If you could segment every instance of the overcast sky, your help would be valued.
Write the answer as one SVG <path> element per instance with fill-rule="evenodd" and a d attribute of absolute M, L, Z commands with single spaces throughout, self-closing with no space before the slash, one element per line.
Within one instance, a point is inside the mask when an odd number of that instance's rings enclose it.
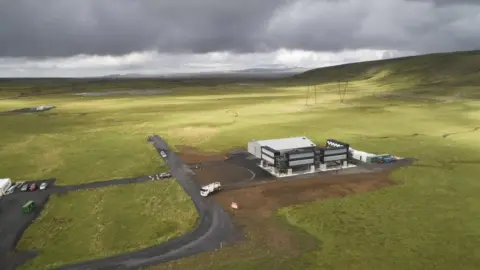
<path fill-rule="evenodd" d="M 41 0 L 0 0 L 0 76 L 89 76 L 131 73 L 163 73 L 239 69 L 268 66 L 298 66 L 310 68 L 344 63 L 435 52 L 480 49 L 480 0 L 258 0 Z"/>

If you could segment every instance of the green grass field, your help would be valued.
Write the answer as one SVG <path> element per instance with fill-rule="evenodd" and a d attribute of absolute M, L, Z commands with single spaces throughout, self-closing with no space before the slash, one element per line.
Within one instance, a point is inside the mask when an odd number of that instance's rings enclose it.
<path fill-rule="evenodd" d="M 480 52 L 434 55 L 342 66 L 311 71 L 291 79 L 248 86 L 241 86 L 224 82 L 184 86 L 178 82 L 152 81 L 109 81 L 85 85 L 86 90 L 150 88 L 172 89 L 174 93 L 152 96 L 78 97 L 58 92 L 48 95 L 0 100 L 0 110 L 39 105 L 57 105 L 56 109 L 37 115 L 0 116 L 2 126 L 7 127 L 0 136 L 2 141 L 0 173 L 15 180 L 56 176 L 61 185 L 140 175 L 165 170 L 154 150 L 144 141 L 147 135 L 157 133 L 167 138 L 171 145 L 186 144 L 210 151 L 220 151 L 246 146 L 248 140 L 304 135 L 319 143 L 329 137 L 349 142 L 356 149 L 414 157 L 420 160 L 415 165 L 396 172 L 393 177 L 402 185 L 366 194 L 279 209 L 278 215 L 294 226 L 306 231 L 322 243 L 320 249 L 297 256 L 289 256 L 252 247 L 251 254 L 224 256 L 221 251 L 213 254 L 208 262 L 189 258 L 155 269 L 167 269 L 174 264 L 189 269 L 480 269 L 480 208 L 478 176 L 480 172 L 480 130 L 473 131 L 480 123 Z M 7 82 L 2 88 L 2 96 L 15 96 L 19 92 L 30 93 L 32 81 Z M 338 81 L 349 81 L 344 103 L 339 102 Z M 306 98 L 307 84 L 317 86 L 317 104 Z M 54 82 L 43 82 L 46 86 L 37 91 L 48 93 L 48 89 Z M 60 207 L 53 200 L 48 207 Z M 443 139 L 447 133 L 456 133 Z"/>
<path fill-rule="evenodd" d="M 164 242 L 194 228 L 198 216 L 191 200 L 176 181 L 155 181 L 124 186 L 116 186 L 94 190 L 85 190 L 52 197 L 39 218 L 27 230 L 16 248 L 23 250 L 36 249 L 41 254 L 20 269 L 50 269 L 59 266 L 107 256 L 147 247 Z"/>

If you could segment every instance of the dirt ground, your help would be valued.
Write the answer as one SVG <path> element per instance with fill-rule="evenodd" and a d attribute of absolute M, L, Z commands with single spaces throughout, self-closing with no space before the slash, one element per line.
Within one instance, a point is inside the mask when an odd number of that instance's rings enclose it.
<path fill-rule="evenodd" d="M 215 162 L 220 161 L 224 161 L 226 156 L 224 153 L 212 152 L 202 152 L 193 147 L 181 145 L 174 146 L 178 149 L 178 153 L 180 157 L 184 162 L 185 164 L 190 165 L 195 164 Z"/>
<path fill-rule="evenodd" d="M 375 173 L 373 174 L 347 175 L 343 176 L 333 175 L 327 175 L 317 178 L 288 181 L 278 180 L 252 187 L 217 193 L 214 197 L 234 218 L 234 222 L 245 231 L 255 234 L 257 242 L 271 250 L 278 250 L 294 256 L 305 250 L 310 250 L 318 246 L 312 237 L 300 239 L 297 234 L 288 229 L 275 218 L 275 212 L 282 207 L 323 199 L 346 196 L 371 191 L 396 184 L 388 178 L 388 173 Z M 234 210 L 230 207 L 232 202 L 238 203 L 238 209 Z"/>
<path fill-rule="evenodd" d="M 265 256 L 265 252 L 279 258 L 295 257 L 305 252 L 319 248 L 320 244 L 317 239 L 297 229 L 289 227 L 285 222 L 280 222 L 275 213 L 279 208 L 302 203 L 338 197 L 342 197 L 388 187 L 396 184 L 389 177 L 390 169 L 386 171 L 356 174 L 323 174 L 314 178 L 291 180 L 270 179 L 266 181 L 250 181 L 244 186 L 230 190 L 226 189 L 214 195 L 213 198 L 223 206 L 233 217 L 235 225 L 242 229 L 247 239 L 230 247 L 225 247 L 219 251 L 200 254 L 196 256 L 156 267 L 153 269 L 186 269 L 190 267 L 194 269 L 209 269 L 209 264 L 213 261 L 220 261 L 255 260 L 255 258 Z M 221 164 L 227 162 L 218 160 L 205 167 L 203 173 L 200 169 L 196 171 L 198 181 L 203 183 L 208 178 L 213 179 L 228 178 L 236 173 L 233 168 Z M 195 162 L 208 162 L 201 159 L 202 154 L 197 152 L 194 156 L 190 153 L 184 154 L 187 162 L 193 160 L 192 156 L 198 157 Z M 231 202 L 235 202 L 239 205 L 237 211 L 231 208 Z M 235 181 L 225 179 L 226 183 Z M 240 167 L 240 163 L 234 163 Z M 219 155 L 223 160 L 223 155 Z"/>
<path fill-rule="evenodd" d="M 382 172 L 378 173 L 368 173 L 353 175 L 332 175 L 328 174 L 315 178 L 286 181 L 282 180 L 277 180 L 251 187 L 222 192 L 215 195 L 215 199 L 231 212 L 230 205 L 232 201 L 236 202 L 240 207 L 235 213 L 235 218 L 250 218 L 254 216 L 263 217 L 268 217 L 276 210 L 282 207 L 321 199 L 325 199 L 344 196 L 366 192 L 394 185 L 395 183 L 388 178 L 389 172 Z"/>
<path fill-rule="evenodd" d="M 203 185 L 213 182 L 219 182 L 223 185 L 233 184 L 245 182 L 253 180 L 254 175 L 246 169 L 231 163 L 226 162 L 222 162 L 218 164 L 213 164 L 203 167 L 198 168 L 200 169 L 195 169 L 196 178 L 199 183 Z"/>
<path fill-rule="evenodd" d="M 180 150 L 179 155 L 180 157 L 186 164 L 191 166 L 195 173 L 198 182 L 203 185 L 213 182 L 220 182 L 223 186 L 231 184 L 236 184 L 260 179 L 260 173 L 258 176 L 253 170 L 257 170 L 257 168 L 248 169 L 252 165 L 233 162 L 231 160 L 230 153 L 215 153 L 201 152 L 193 147 L 183 146 L 175 146 Z"/>
<path fill-rule="evenodd" d="M 369 173 L 355 175 L 326 175 L 318 178 L 294 180 L 290 181 L 278 180 L 268 182 L 251 187 L 232 190 L 227 190 L 217 193 L 212 197 L 219 203 L 232 215 L 235 225 L 239 227 L 246 236 L 246 240 L 214 252 L 203 253 L 196 256 L 158 266 L 152 269 L 210 269 L 209 265 L 214 261 L 224 261 L 233 262 L 238 261 L 253 260 L 267 256 L 275 256 L 278 260 L 281 267 L 281 259 L 294 258 L 307 252 L 321 248 L 321 243 L 315 238 L 280 221 L 276 213 L 279 208 L 306 202 L 346 196 L 367 192 L 395 185 L 389 178 L 389 172 Z M 231 208 L 231 202 L 235 202 L 239 205 L 237 211 Z"/>

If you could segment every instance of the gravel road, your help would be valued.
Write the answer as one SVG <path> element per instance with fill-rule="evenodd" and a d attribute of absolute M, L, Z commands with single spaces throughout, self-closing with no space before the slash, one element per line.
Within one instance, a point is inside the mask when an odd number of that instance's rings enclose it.
<path fill-rule="evenodd" d="M 181 236 L 159 245 L 125 254 L 61 267 L 58 269 L 137 269 L 169 261 L 174 260 L 219 248 L 223 245 L 231 244 L 243 238 L 243 235 L 234 226 L 228 213 L 210 197 L 204 198 L 199 193 L 200 188 L 194 178 L 194 174 L 188 166 L 187 167 L 177 154 L 171 151 L 166 141 L 156 134 L 148 138 L 158 152 L 165 151 L 167 154 L 165 161 L 169 168 L 171 173 L 191 198 L 199 214 L 199 224 L 196 229 Z"/>

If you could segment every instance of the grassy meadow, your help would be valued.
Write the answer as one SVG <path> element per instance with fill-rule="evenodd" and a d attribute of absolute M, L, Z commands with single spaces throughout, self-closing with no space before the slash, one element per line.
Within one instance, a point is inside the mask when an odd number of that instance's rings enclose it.
<path fill-rule="evenodd" d="M 478 195 L 480 191 L 480 130 L 475 128 L 480 126 L 480 52 L 464 52 L 363 63 L 315 70 L 284 80 L 244 85 L 219 81 L 200 82 L 187 84 L 177 81 L 136 80 L 95 82 L 73 87 L 61 86 L 52 94 L 47 93 L 54 82 L 41 82 L 35 92 L 48 94 L 0 100 L 0 110 L 42 105 L 56 105 L 56 109 L 44 113 L 25 115 L 0 115 L 2 127 L 0 154 L 0 174 L 16 179 L 56 177 L 61 185 L 141 175 L 167 170 L 145 138 L 154 132 L 165 137 L 171 145 L 190 145 L 209 151 L 222 151 L 246 146 L 248 140 L 304 135 L 321 144 L 327 137 L 349 142 L 356 149 L 418 158 L 416 165 L 396 171 L 393 178 L 401 185 L 366 194 L 293 206 L 278 210 L 278 216 L 297 228 L 307 232 L 322 243 L 321 248 L 297 256 L 274 253 L 250 243 L 251 253 L 235 253 L 235 248 L 213 254 L 208 262 L 190 258 L 154 268 L 163 270 L 175 266 L 191 269 L 302 269 L 480 269 L 480 202 Z M 72 91 L 98 91 L 143 88 L 171 89 L 173 93 L 150 96 L 125 96 L 82 97 L 70 95 Z M 5 97 L 32 92 L 32 81 L 3 82 L 0 93 Z M 62 213 L 57 198 L 50 202 L 48 210 L 42 217 L 46 224 Z M 340 102 L 338 82 L 348 82 L 344 103 Z M 307 85 L 315 85 L 317 90 L 316 105 L 311 95 L 307 100 Z M 37 235 L 40 244 L 51 245 L 49 239 Z M 28 232 L 25 238 L 33 244 L 37 241 Z M 68 86 L 69 80 L 56 83 Z M 111 191 L 109 196 L 115 197 L 118 191 Z M 83 195 L 72 194 L 71 200 Z M 47 228 L 39 222 L 36 228 Z M 160 212 L 169 213 L 163 207 Z"/>
<path fill-rule="evenodd" d="M 99 189 L 74 192 L 63 195 L 54 195 L 38 219 L 27 230 L 18 244 L 16 249 L 25 250 L 35 249 L 40 252 L 39 256 L 21 267 L 21 269 L 51 269 L 59 266 L 112 255 L 148 247 L 171 239 L 193 229 L 196 223 L 198 215 L 190 199 L 177 182 L 173 181 L 156 181 L 129 185 L 115 186 Z"/>

